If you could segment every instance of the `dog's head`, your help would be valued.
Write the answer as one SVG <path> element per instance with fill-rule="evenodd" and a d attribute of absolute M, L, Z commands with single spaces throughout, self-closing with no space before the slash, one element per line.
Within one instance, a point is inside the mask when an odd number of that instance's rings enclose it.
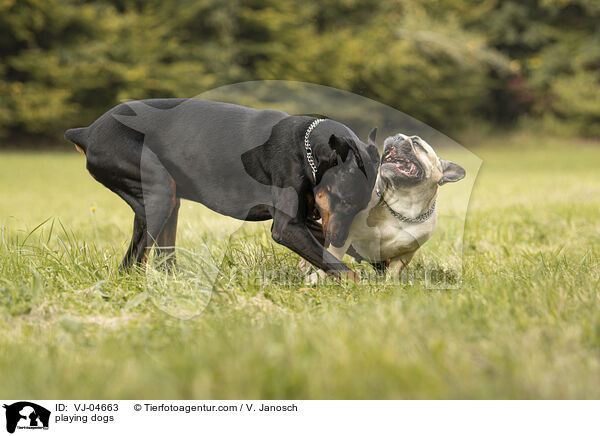
<path fill-rule="evenodd" d="M 423 189 L 437 189 L 437 186 L 450 182 L 456 182 L 465 177 L 465 170 L 456 163 L 446 160 L 440 159 L 430 145 L 420 137 L 416 136 L 409 137 L 402 134 L 399 134 L 385 139 L 380 169 L 380 176 L 383 182 L 394 190 L 404 190 L 408 188 Z"/>
<path fill-rule="evenodd" d="M 375 184 L 379 162 L 379 156 L 375 142 L 376 128 L 369 133 L 368 145 L 358 140 L 352 138 L 333 135 L 329 138 L 329 145 L 332 151 L 329 160 L 328 170 L 324 172 L 323 176 L 314 190 L 315 202 L 323 221 L 323 229 L 325 237 L 325 248 L 331 244 L 337 247 L 343 246 L 348 236 L 352 222 L 357 213 L 368 205 Z"/>

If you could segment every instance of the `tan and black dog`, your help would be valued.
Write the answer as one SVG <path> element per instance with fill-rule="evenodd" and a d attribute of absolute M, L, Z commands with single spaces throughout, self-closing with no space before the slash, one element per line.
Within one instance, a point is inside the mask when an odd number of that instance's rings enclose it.
<path fill-rule="evenodd" d="M 309 220 L 315 209 L 315 197 L 320 192 L 335 192 L 326 206 L 317 199 L 317 207 L 327 218 L 329 227 L 325 234 L 325 243 L 343 247 L 355 215 L 368 204 L 376 178 L 379 155 L 371 134 L 371 145 L 366 145 L 346 126 L 333 120 L 304 116 L 292 116 L 276 110 L 259 110 L 227 103 L 192 98 L 188 99 L 156 99 L 123 103 L 108 111 L 88 127 L 67 130 L 65 137 L 76 145 L 86 156 L 88 169 L 92 176 L 127 202 L 135 214 L 132 241 L 122 263 L 122 268 L 145 261 L 147 252 L 155 243 L 165 251 L 174 250 L 179 202 L 181 198 L 199 202 L 222 214 L 248 221 L 273 219 L 272 234 L 275 241 L 293 250 L 314 265 L 333 276 L 353 275 L 352 271 L 324 248 L 323 244 L 311 232 Z"/>

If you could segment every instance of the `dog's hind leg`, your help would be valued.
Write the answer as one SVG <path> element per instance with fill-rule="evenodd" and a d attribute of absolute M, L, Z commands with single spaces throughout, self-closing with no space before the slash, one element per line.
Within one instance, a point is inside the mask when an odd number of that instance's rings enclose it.
<path fill-rule="evenodd" d="M 179 207 L 180 207 L 180 200 L 176 198 L 176 203 L 157 240 L 157 256 L 165 259 L 166 267 L 170 269 L 176 264 L 175 249 L 177 228 Z"/>
<path fill-rule="evenodd" d="M 146 222 L 144 217 L 137 213 L 136 213 L 134 217 L 133 233 L 130 245 L 118 270 L 124 270 L 130 268 L 134 263 L 138 263 L 143 261 L 145 246 Z"/>
<path fill-rule="evenodd" d="M 141 174 L 146 227 L 145 249 L 147 253 L 156 243 L 160 244 L 159 237 L 166 227 L 165 242 L 174 244 L 174 238 L 177 221 L 177 215 L 176 210 L 179 204 L 176 194 L 176 186 L 174 180 L 162 164 L 158 158 L 149 148 L 145 147 L 142 153 L 141 166 Z M 175 212 L 172 223 L 168 221 Z M 159 250 L 157 254 L 160 255 L 165 254 Z"/>

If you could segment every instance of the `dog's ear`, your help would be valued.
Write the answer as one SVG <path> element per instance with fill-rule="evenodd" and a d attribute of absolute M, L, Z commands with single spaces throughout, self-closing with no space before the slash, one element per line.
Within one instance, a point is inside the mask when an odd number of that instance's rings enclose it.
<path fill-rule="evenodd" d="M 357 165 L 364 175 L 368 178 L 367 174 L 362 157 L 355 142 L 351 140 L 349 140 L 349 145 L 354 154 L 354 155 Z"/>
<path fill-rule="evenodd" d="M 330 157 L 330 163 L 332 162 L 335 154 L 344 162 L 346 162 L 349 157 L 349 152 L 352 151 L 355 158 L 356 163 L 360 170 L 367 176 L 366 170 L 361 156 L 357 146 L 353 139 L 346 137 L 340 137 L 332 134 L 329 140 L 329 144 L 333 151 L 332 155 Z M 338 165 L 341 164 L 340 160 L 338 159 Z"/>
<path fill-rule="evenodd" d="M 336 150 L 333 150 L 330 156 L 328 161 L 329 163 L 329 167 L 333 167 L 337 165 L 341 165 L 343 162 L 340 156 L 337 152 Z"/>
<path fill-rule="evenodd" d="M 371 131 L 368 136 L 368 145 L 377 147 L 375 142 L 377 131 L 377 127 L 374 127 Z"/>
<path fill-rule="evenodd" d="M 440 159 L 440 164 L 441 162 L 443 172 L 442 177 L 438 183 L 440 185 L 451 182 L 456 182 L 464 178 L 467 172 L 459 165 L 453 162 L 446 160 Z"/>
<path fill-rule="evenodd" d="M 371 159 L 376 165 L 374 166 L 378 167 L 380 158 L 378 148 L 375 142 L 376 135 L 377 131 L 377 126 L 371 130 L 368 136 L 367 144 L 368 142 L 367 151 Z"/>
<path fill-rule="evenodd" d="M 371 160 L 372 164 L 376 171 L 379 166 L 380 162 L 380 158 L 379 151 L 377 147 L 373 145 L 369 145 L 367 148 L 367 151 Z"/>
<path fill-rule="evenodd" d="M 342 161 L 346 161 L 350 147 L 348 143 L 349 142 L 347 138 L 338 136 L 334 134 L 332 134 L 329 139 L 329 146 L 333 149 L 335 153 L 341 157 Z"/>

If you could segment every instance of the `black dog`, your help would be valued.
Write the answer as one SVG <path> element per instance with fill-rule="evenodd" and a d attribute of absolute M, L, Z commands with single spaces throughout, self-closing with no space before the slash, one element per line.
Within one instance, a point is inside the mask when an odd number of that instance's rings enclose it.
<path fill-rule="evenodd" d="M 87 168 L 94 178 L 125 200 L 135 213 L 132 241 L 121 266 L 125 267 L 146 261 L 147 251 L 156 243 L 163 254 L 173 254 L 180 198 L 200 202 L 219 213 L 243 220 L 254 221 L 273 219 L 271 231 L 275 241 L 291 249 L 319 268 L 336 277 L 343 273 L 354 273 L 325 249 L 329 244 L 343 246 L 354 216 L 368 204 L 375 182 L 379 160 L 377 149 L 374 143 L 375 128 L 369 136 L 369 146 L 365 145 L 349 128 L 333 120 L 320 120 L 307 116 L 291 116 L 280 111 L 254 109 L 231 104 L 198 99 L 152 99 L 121 104 L 107 112 L 88 127 L 67 130 L 65 138 L 74 143 L 87 159 Z M 315 209 L 326 224 L 324 238 L 316 238 L 310 230 Z M 325 246 L 317 239 L 324 239 Z"/>

